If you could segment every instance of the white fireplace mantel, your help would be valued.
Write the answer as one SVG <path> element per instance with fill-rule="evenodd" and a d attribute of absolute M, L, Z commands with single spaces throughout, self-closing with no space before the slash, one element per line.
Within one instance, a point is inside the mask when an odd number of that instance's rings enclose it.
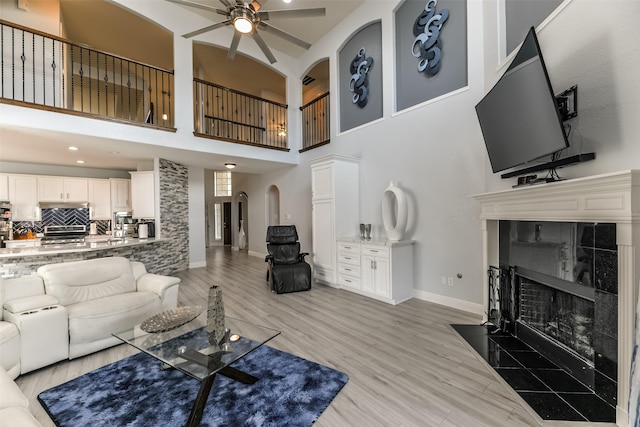
<path fill-rule="evenodd" d="M 627 170 L 618 172 L 545 184 L 528 186 L 472 196 L 480 203 L 480 216 L 483 226 L 483 267 L 485 272 L 492 266 L 498 266 L 498 221 L 503 220 L 616 223 L 618 253 L 618 382 L 616 423 L 620 426 L 628 426 L 628 409 L 632 350 L 633 346 L 635 313 L 640 283 L 640 170 Z M 483 285 L 484 307 L 488 307 L 488 274 L 482 274 L 485 279 Z"/>

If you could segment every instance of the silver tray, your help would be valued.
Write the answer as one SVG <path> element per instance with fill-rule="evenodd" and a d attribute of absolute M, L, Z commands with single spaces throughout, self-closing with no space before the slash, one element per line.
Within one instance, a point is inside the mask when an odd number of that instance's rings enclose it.
<path fill-rule="evenodd" d="M 199 316 L 203 312 L 203 307 L 199 306 L 182 306 L 155 315 L 147 319 L 141 323 L 140 327 L 144 332 L 153 333 L 165 332 L 174 329 L 187 323 Z"/>

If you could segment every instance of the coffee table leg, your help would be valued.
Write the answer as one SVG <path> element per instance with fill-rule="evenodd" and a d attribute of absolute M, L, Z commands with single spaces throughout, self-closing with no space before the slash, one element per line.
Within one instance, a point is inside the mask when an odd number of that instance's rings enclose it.
<path fill-rule="evenodd" d="M 229 378 L 240 382 L 244 384 L 253 384 L 257 382 L 258 378 L 254 376 L 230 366 L 227 366 L 217 372 Z"/>
<path fill-rule="evenodd" d="M 199 426 L 207 400 L 215 378 L 215 375 L 212 375 L 201 382 L 200 388 L 197 396 L 191 411 L 189 418 L 187 422 L 186 427 L 195 427 Z"/>

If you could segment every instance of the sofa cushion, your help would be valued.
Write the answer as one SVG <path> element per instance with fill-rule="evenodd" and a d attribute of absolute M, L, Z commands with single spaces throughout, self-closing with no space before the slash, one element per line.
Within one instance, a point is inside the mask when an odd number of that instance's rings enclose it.
<path fill-rule="evenodd" d="M 2 426 L 36 427 L 41 427 L 41 425 L 32 415 L 27 408 L 21 407 L 13 407 L 0 410 L 0 419 L 2 422 Z"/>
<path fill-rule="evenodd" d="M 44 265 L 37 270 L 38 275 L 44 280 L 46 292 L 57 297 L 61 305 L 67 306 L 109 296 L 136 291 L 136 285 L 132 269 L 128 259 L 121 257 L 108 257 L 89 260 Z"/>
<path fill-rule="evenodd" d="M 40 295 L 44 295 L 45 292 L 42 279 L 38 275 L 34 274 L 28 276 L 24 276 L 16 278 L 0 278 L 0 310 L 4 305 L 5 303 L 14 299 Z M 0 320 L 3 320 L 3 316 L 0 311 Z"/>
<path fill-rule="evenodd" d="M 69 319 L 69 334 L 71 343 L 85 343 L 111 337 L 111 333 L 127 330 L 140 323 L 149 317 L 162 311 L 162 304 L 157 294 L 144 292 L 129 292 L 71 305 L 66 307 Z"/>
<path fill-rule="evenodd" d="M 20 354 L 21 348 L 19 331 L 16 325 L 12 323 L 4 321 L 0 321 L 0 370 L 6 370 L 8 374 L 11 378 L 16 378 L 20 372 Z"/>
<path fill-rule="evenodd" d="M 18 407 L 27 408 L 29 402 L 15 382 L 12 380 L 4 369 L 0 367 L 0 391 L 0 409 L 4 409 L 12 407 Z M 6 425 L 20 425 L 18 424 L 9 424 Z M 4 417 L 1 417 L 3 421 L 5 421 Z"/>

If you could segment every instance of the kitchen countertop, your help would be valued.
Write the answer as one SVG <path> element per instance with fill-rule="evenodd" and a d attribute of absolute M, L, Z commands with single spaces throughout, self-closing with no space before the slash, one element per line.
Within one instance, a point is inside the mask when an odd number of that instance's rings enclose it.
<path fill-rule="evenodd" d="M 45 255 L 51 255 L 63 253 L 85 252 L 129 246 L 144 245 L 169 240 L 162 238 L 149 238 L 145 239 L 131 238 L 116 239 L 109 236 L 87 236 L 85 243 L 75 243 L 55 245 L 49 245 L 21 248 L 0 248 L 0 258 L 6 258 Z"/>

